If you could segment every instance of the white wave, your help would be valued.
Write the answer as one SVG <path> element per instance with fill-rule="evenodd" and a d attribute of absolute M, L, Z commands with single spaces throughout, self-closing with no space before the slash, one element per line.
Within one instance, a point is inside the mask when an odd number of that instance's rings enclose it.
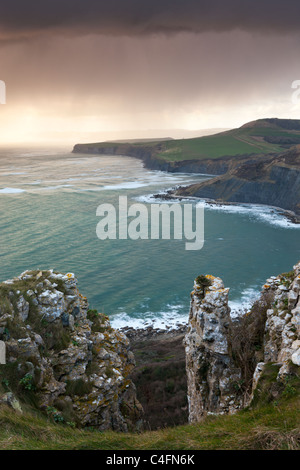
<path fill-rule="evenodd" d="M 189 306 L 167 304 L 161 312 L 154 312 L 148 311 L 142 314 L 140 313 L 135 313 L 129 314 L 124 311 L 114 314 L 110 318 L 110 322 L 113 328 L 119 329 L 127 327 L 131 327 L 136 329 L 151 327 L 166 330 L 171 328 L 175 329 L 182 325 L 188 325 L 189 310 Z M 231 310 L 230 314 L 232 319 L 235 319 L 248 310 L 259 297 L 260 293 L 259 289 L 256 287 L 248 287 L 243 290 L 240 297 L 229 301 L 229 306 Z"/>
<path fill-rule="evenodd" d="M 140 182 L 125 182 L 123 183 L 118 184 L 114 185 L 106 185 L 100 188 L 100 189 L 105 190 L 109 190 L 128 189 L 134 189 L 146 186 L 150 185 L 148 184 L 150 183 Z"/>
<path fill-rule="evenodd" d="M 172 328 L 173 329 L 177 328 L 182 325 L 186 325 L 188 321 L 188 308 L 185 312 L 182 305 L 172 306 L 168 304 L 166 307 L 167 311 L 157 312 L 151 312 L 149 311 L 141 315 L 134 314 L 130 315 L 125 312 L 118 313 L 110 317 L 110 322 L 113 327 L 118 329 L 126 327 L 141 328 L 145 328 L 151 325 L 153 328 L 166 329 Z"/>
<path fill-rule="evenodd" d="M 233 319 L 236 318 L 242 314 L 247 310 L 249 310 L 255 301 L 259 298 L 260 292 L 259 288 L 257 287 L 252 287 L 254 286 L 246 288 L 242 291 L 240 298 L 231 300 L 229 300 L 228 304 L 231 309 L 231 316 Z"/>
<path fill-rule="evenodd" d="M 296 224 L 289 220 L 289 219 L 280 208 L 265 205 L 251 204 L 217 204 L 206 200 L 193 197 L 189 197 L 166 199 L 164 197 L 167 193 L 167 189 L 159 193 L 144 195 L 135 198 L 137 201 L 145 203 L 165 203 L 170 204 L 174 203 L 195 202 L 196 200 L 204 205 L 205 210 L 224 212 L 245 215 L 254 220 L 267 223 L 273 225 L 284 228 L 300 229 L 300 224 Z M 173 190 L 177 188 L 169 188 L 169 190 Z M 153 197 L 161 195 L 162 197 Z"/>
<path fill-rule="evenodd" d="M 25 192 L 25 190 L 18 188 L 11 188 L 7 187 L 7 188 L 0 189 L 0 193 L 3 194 L 14 194 L 21 193 Z"/>
<path fill-rule="evenodd" d="M 290 221 L 287 216 L 280 212 L 280 209 L 269 206 L 264 205 L 242 204 L 214 204 L 203 200 L 204 206 L 205 204 L 205 209 L 209 210 L 240 214 L 249 216 L 251 218 L 268 223 L 269 224 L 279 226 L 285 228 L 300 228 L 300 224 L 296 224 Z"/>
<path fill-rule="evenodd" d="M 11 172 L 9 173 L 4 173 L 0 175 L 3 176 L 8 176 L 19 175 L 23 175 L 28 173 L 24 172 Z"/>

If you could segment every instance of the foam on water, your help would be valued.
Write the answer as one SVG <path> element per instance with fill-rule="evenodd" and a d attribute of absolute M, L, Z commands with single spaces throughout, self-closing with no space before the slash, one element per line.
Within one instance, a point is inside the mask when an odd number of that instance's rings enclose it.
<path fill-rule="evenodd" d="M 146 186 L 147 186 L 151 183 L 139 182 L 124 182 L 124 183 L 113 185 L 106 185 L 98 189 L 106 190 L 110 190 L 129 189 L 134 189 Z"/>
<path fill-rule="evenodd" d="M 233 319 L 239 316 L 249 309 L 258 298 L 259 298 L 261 289 L 257 286 L 258 287 L 248 287 L 244 289 L 241 293 L 240 298 L 229 300 L 228 304 L 231 309 L 231 316 Z"/>
<path fill-rule="evenodd" d="M 12 194 L 21 193 L 25 192 L 25 190 L 18 188 L 13 188 L 5 187 L 7 188 L 0 189 L 0 193 L 3 194 Z"/>
<path fill-rule="evenodd" d="M 245 204 L 223 204 L 212 204 L 206 201 L 203 201 L 207 210 L 227 212 L 230 213 L 242 214 L 270 224 L 286 228 L 300 229 L 300 224 L 296 224 L 290 221 L 287 216 L 284 215 L 279 208 L 275 208 L 271 206 L 263 205 Z"/>
<path fill-rule="evenodd" d="M 110 322 L 113 327 L 118 329 L 130 326 L 134 328 L 144 328 L 151 325 L 154 328 L 164 329 L 171 328 L 175 329 L 182 325 L 186 325 L 188 321 L 189 313 L 188 309 L 184 309 L 184 305 L 173 305 L 167 304 L 162 312 L 154 312 L 148 311 L 142 314 L 135 314 L 134 316 L 130 315 L 125 312 L 121 312 L 110 317 Z"/>
<path fill-rule="evenodd" d="M 135 313 L 135 315 L 129 314 L 124 311 L 122 311 L 110 317 L 111 325 L 115 328 L 123 328 L 129 326 L 135 328 L 144 328 L 148 326 L 151 326 L 155 328 L 164 329 L 170 328 L 175 329 L 182 325 L 187 325 L 189 316 L 189 307 L 181 304 L 175 305 L 167 304 L 161 312 L 155 312 L 147 311 L 143 313 Z M 260 296 L 260 288 L 256 286 L 245 288 L 241 293 L 240 297 L 229 301 L 228 304 L 231 310 L 230 315 L 232 319 L 235 319 L 246 312 Z"/>
<path fill-rule="evenodd" d="M 145 203 L 156 203 L 160 204 L 164 203 L 168 204 L 177 203 L 193 203 L 198 202 L 204 204 L 204 208 L 209 211 L 224 212 L 244 215 L 255 220 L 284 228 L 293 229 L 300 229 L 300 224 L 293 223 L 284 213 L 282 209 L 266 205 L 252 204 L 240 204 L 236 203 L 228 204 L 218 204 L 210 202 L 206 200 L 193 197 L 189 198 L 180 198 L 165 199 L 166 191 L 160 193 L 143 195 L 135 198 L 137 201 Z M 161 194 L 162 198 L 153 196 L 158 196 Z M 177 188 L 170 188 L 171 191 Z"/>

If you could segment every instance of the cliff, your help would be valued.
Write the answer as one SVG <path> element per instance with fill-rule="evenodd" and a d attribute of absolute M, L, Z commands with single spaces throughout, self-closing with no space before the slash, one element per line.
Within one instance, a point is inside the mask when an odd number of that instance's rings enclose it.
<path fill-rule="evenodd" d="M 57 422 L 63 422 L 81 427 L 92 427 L 102 431 L 109 429 L 120 431 L 136 430 L 141 429 L 143 410 L 136 397 L 135 386 L 128 377 L 135 365 L 134 357 L 129 348 L 129 341 L 124 334 L 112 328 L 107 317 L 94 310 L 89 310 L 87 299 L 79 293 L 76 279 L 72 273 L 65 274 L 55 273 L 51 271 L 26 271 L 18 277 L 0 284 L 0 339 L 6 343 L 6 365 L 0 366 L 0 401 L 19 408 L 30 406 L 40 410 Z"/>
<path fill-rule="evenodd" d="M 134 360 L 125 335 L 111 328 L 107 317 L 87 308 L 87 301 L 77 290 L 75 277 L 70 273 L 66 275 L 45 271 L 25 272 L 19 277 L 0 284 L 0 339 L 6 342 L 7 364 L 0 367 L 0 447 L 4 449 L 50 449 L 91 450 L 200 449 L 248 450 L 253 449 L 299 449 L 300 338 L 300 262 L 290 272 L 270 277 L 263 286 L 261 296 L 248 312 L 232 321 L 228 304 L 228 291 L 221 279 L 210 275 L 200 276 L 195 280 L 187 330 L 157 332 L 152 329 L 136 331 L 128 328 L 128 335 L 139 357 L 139 367 L 134 369 Z M 185 371 L 177 366 L 185 358 L 180 345 L 183 333 L 185 346 L 189 417 L 191 423 L 202 422 L 198 425 L 164 428 L 164 417 L 175 404 L 173 400 L 178 385 L 177 395 L 179 408 L 187 415 L 179 394 Z M 142 427 L 144 415 L 136 397 L 135 388 L 130 380 L 132 376 L 140 381 L 139 386 L 143 391 L 149 414 L 161 413 L 161 431 L 137 433 Z M 131 433 L 93 432 L 95 430 L 135 431 Z M 226 415 L 206 420 L 202 419 L 209 414 Z M 167 388 L 162 388 L 161 380 L 165 380 Z"/>
<path fill-rule="evenodd" d="M 124 155 L 142 160 L 145 167 L 152 170 L 165 171 L 175 173 L 179 172 L 194 173 L 199 173 L 215 175 L 226 173 L 231 166 L 231 158 L 225 158 L 212 160 L 207 158 L 201 159 L 189 159 L 188 156 L 182 160 L 174 161 L 166 159 L 164 156 L 168 151 L 167 140 L 160 142 L 149 142 L 132 144 L 126 143 L 111 142 L 95 144 L 76 144 L 71 152 L 75 153 L 79 153 L 97 155 Z"/>
<path fill-rule="evenodd" d="M 226 174 L 209 180 L 199 184 L 196 184 L 177 190 L 175 195 L 184 196 L 190 196 L 213 200 L 218 202 L 235 203 L 249 203 L 269 205 L 292 211 L 296 214 L 300 216 L 300 146 L 297 146 L 279 155 L 274 156 L 262 157 L 258 159 L 249 159 L 243 162 L 236 163 Z"/>
<path fill-rule="evenodd" d="M 154 170 L 173 172 L 196 173 L 218 176 L 215 178 L 177 191 L 178 196 L 188 196 L 204 198 L 230 203 L 250 203 L 271 205 L 300 214 L 300 160 L 299 156 L 300 132 L 300 120 L 268 118 L 254 121 L 235 129 L 213 135 L 190 139 L 177 139 L 157 141 L 123 143 L 117 142 L 105 142 L 74 145 L 73 153 L 79 153 L 115 155 L 125 155 L 141 159 L 145 167 Z"/>
<path fill-rule="evenodd" d="M 190 422 L 197 422 L 208 414 L 231 414 L 247 406 L 252 406 L 258 398 L 265 394 L 268 402 L 274 401 L 281 394 L 293 392 L 297 393 L 292 383 L 299 380 L 300 352 L 300 263 L 297 263 L 291 272 L 269 278 L 263 287 L 260 299 L 253 305 L 250 311 L 245 313 L 236 321 L 232 321 L 228 304 L 228 288 L 224 288 L 222 280 L 212 276 L 200 276 L 195 280 L 194 289 L 191 294 L 191 302 L 188 329 L 184 341 L 186 353 L 186 365 L 188 388 L 189 416 Z M 272 380 L 265 385 L 266 378 L 272 374 Z"/>

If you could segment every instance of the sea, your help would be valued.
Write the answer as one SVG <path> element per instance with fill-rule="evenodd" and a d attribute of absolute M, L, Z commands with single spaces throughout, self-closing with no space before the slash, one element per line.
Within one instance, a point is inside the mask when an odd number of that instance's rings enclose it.
<path fill-rule="evenodd" d="M 195 277 L 201 274 L 209 274 L 223 278 L 224 285 L 229 288 L 229 302 L 233 317 L 246 310 L 259 295 L 263 284 L 268 277 L 291 270 L 294 264 L 300 260 L 300 225 L 292 224 L 278 209 L 256 205 L 215 205 L 204 202 L 204 244 L 200 250 L 186 250 L 185 239 L 130 239 L 99 239 L 96 232 L 99 219 L 97 207 L 107 204 L 117 208 L 121 197 L 126 195 L 129 206 L 138 203 L 148 207 L 152 204 L 171 203 L 163 199 L 153 198 L 153 194 L 162 194 L 169 189 L 205 180 L 208 175 L 163 172 L 146 169 L 140 160 L 125 156 L 73 154 L 68 147 L 0 147 L 0 282 L 32 269 L 51 269 L 64 273 L 71 272 L 76 275 L 80 292 L 88 298 L 90 307 L 107 314 L 114 328 L 130 327 L 139 328 L 150 326 L 157 328 L 175 328 L 188 322 L 190 295 Z M 196 205 L 197 201 L 175 201 L 180 205 L 189 203 Z"/>

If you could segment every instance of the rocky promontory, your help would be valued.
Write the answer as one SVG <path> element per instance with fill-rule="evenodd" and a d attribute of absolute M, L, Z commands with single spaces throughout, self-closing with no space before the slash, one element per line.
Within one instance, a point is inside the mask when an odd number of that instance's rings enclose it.
<path fill-rule="evenodd" d="M 108 317 L 89 308 L 87 299 L 78 292 L 76 277 L 72 273 L 62 274 L 51 271 L 26 271 L 19 276 L 0 284 L 0 340 L 6 344 L 6 365 L 0 366 L 0 401 L 19 409 L 28 406 L 35 408 L 46 414 L 55 421 L 82 427 L 92 427 L 101 431 L 110 429 L 119 431 L 138 430 L 142 428 L 143 410 L 136 397 L 135 387 L 129 376 L 135 366 L 135 361 L 126 336 L 111 327 Z"/>
<path fill-rule="evenodd" d="M 137 158 L 141 160 L 146 168 L 153 170 L 165 171 L 173 173 L 177 173 L 181 172 L 188 173 L 197 173 L 213 175 L 220 175 L 226 173 L 231 167 L 233 157 L 227 157 L 216 159 L 211 159 L 207 158 L 201 159 L 191 159 L 187 158 L 177 161 L 169 161 L 161 157 L 161 154 L 167 151 L 167 141 L 138 144 L 105 142 L 98 144 L 76 144 L 73 148 L 72 152 L 76 154 L 107 155 L 112 155 L 127 156 Z M 239 158 L 244 158 L 240 156 Z"/>
<path fill-rule="evenodd" d="M 191 185 L 184 188 L 180 188 L 173 193 L 174 197 L 182 196 L 187 197 L 195 197 L 214 201 L 218 203 L 235 203 L 260 204 L 272 206 L 293 212 L 294 222 L 300 222 L 300 145 L 289 150 L 278 155 L 261 156 L 258 158 L 253 158 L 240 162 L 236 162 L 228 172 L 224 175 L 213 178 L 198 184 Z"/>

